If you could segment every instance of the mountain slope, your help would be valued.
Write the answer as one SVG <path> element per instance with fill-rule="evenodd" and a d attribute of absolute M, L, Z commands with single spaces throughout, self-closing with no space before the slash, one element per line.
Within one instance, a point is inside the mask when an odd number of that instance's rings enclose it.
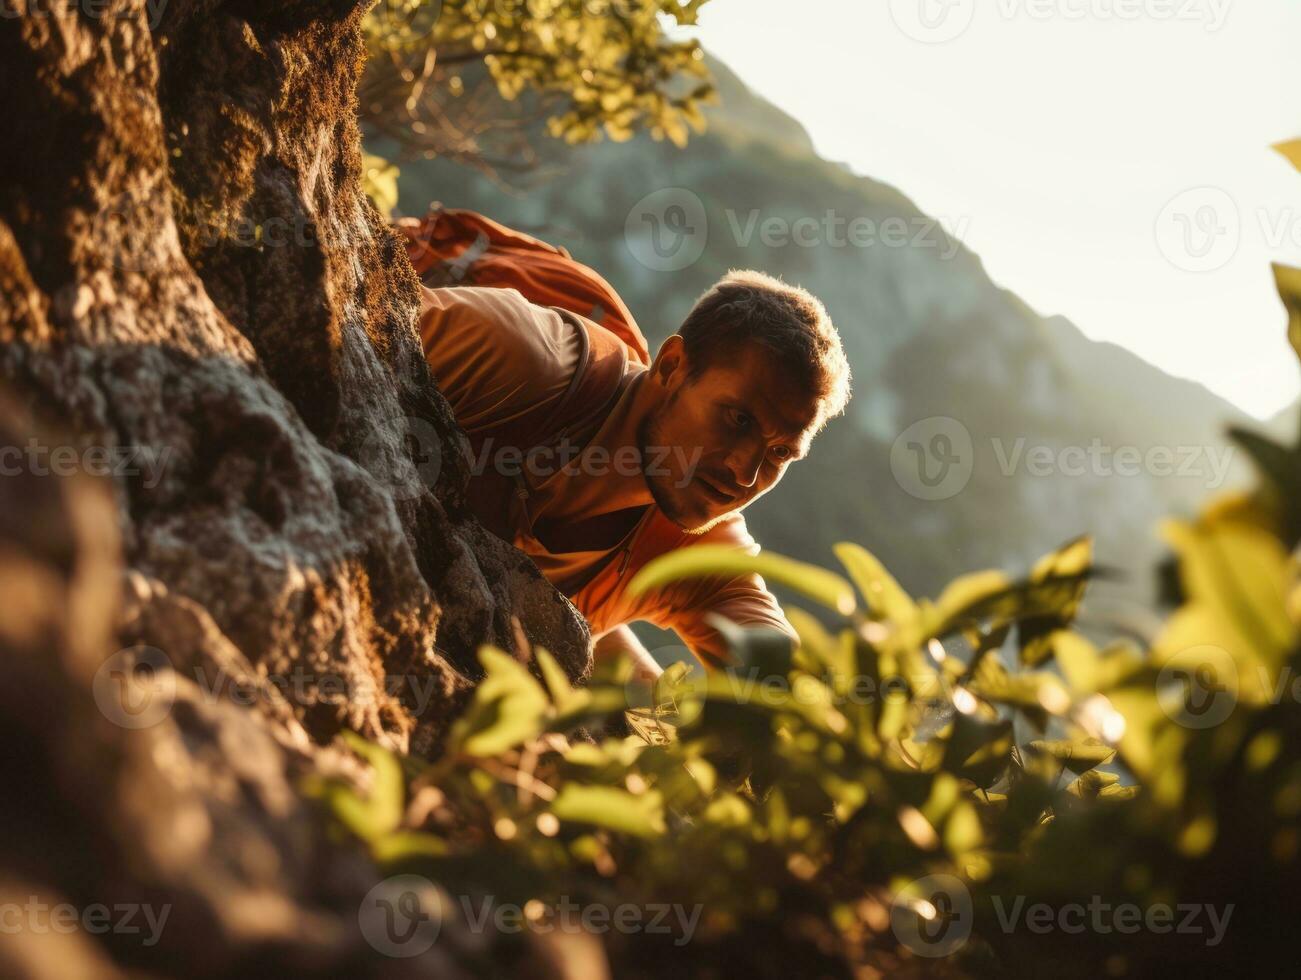
<path fill-rule="evenodd" d="M 402 207 L 418 214 L 432 201 L 474 208 L 565 246 L 608 277 L 625 298 L 654 345 L 671 333 L 701 292 L 732 267 L 760 267 L 819 294 L 841 331 L 855 374 L 855 397 L 847 417 L 830 425 L 808 461 L 792 469 L 786 484 L 750 510 L 755 535 L 770 548 L 825 563 L 835 540 L 855 539 L 875 550 L 913 590 L 933 590 L 956 573 L 982 564 L 1017 568 L 1077 533 L 1096 532 L 1102 561 L 1133 573 L 1128 595 L 1146 595 L 1147 571 L 1160 552 L 1151 527 L 1162 514 L 1188 511 L 1208 492 L 1242 470 L 1228 452 L 1223 430 L 1247 418 L 1200 385 L 1171 377 L 1119 347 L 1092 342 L 1063 317 L 1042 318 L 1011 292 L 991 282 L 979 259 L 896 189 L 816 156 L 803 126 L 752 92 L 723 65 L 713 62 L 722 102 L 709 113 L 709 129 L 683 150 L 645 138 L 567 151 L 559 174 L 512 193 L 469 171 L 436 161 L 404 165 L 401 183 Z M 698 199 L 706 221 L 690 240 L 701 253 L 696 261 L 666 270 L 646 261 L 654 222 L 641 220 L 650 206 Z M 970 473 L 957 492 L 934 500 L 910 470 L 935 444 L 935 422 L 895 443 L 913 423 L 937 416 L 954 420 L 969 442 L 958 465 Z"/>
<path fill-rule="evenodd" d="M 1294 442 L 1298 434 L 1298 418 L 1301 414 L 1301 399 L 1281 410 L 1266 423 L 1264 428 L 1276 438 Z"/>

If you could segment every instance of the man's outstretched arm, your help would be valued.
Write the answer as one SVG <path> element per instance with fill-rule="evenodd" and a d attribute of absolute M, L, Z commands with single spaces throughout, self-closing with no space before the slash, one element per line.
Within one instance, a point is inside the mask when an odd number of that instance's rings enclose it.
<path fill-rule="evenodd" d="M 749 574 L 729 579 L 709 578 L 679 583 L 672 591 L 670 609 L 662 625 L 674 630 L 702 663 L 708 668 L 720 668 L 733 664 L 734 658 L 723 637 L 708 620 L 712 613 L 745 628 L 767 629 L 786 634 L 794 644 L 798 642 L 798 636 L 760 576 Z"/>
<path fill-rule="evenodd" d="M 786 634 L 793 643 L 798 643 L 798 636 L 760 575 L 749 573 L 732 576 L 719 576 L 679 580 L 658 591 L 647 603 L 654 615 L 646 617 L 661 627 L 673 630 L 707 668 L 721 668 L 733 663 L 734 658 L 723 637 L 709 620 L 712 613 L 745 628 L 767 629 Z M 737 512 L 684 546 L 719 545 L 733 548 L 752 556 L 760 554 L 760 546 L 749 533 L 743 516 Z"/>
<path fill-rule="evenodd" d="M 596 639 L 593 650 L 594 663 L 599 663 L 627 654 L 632 661 L 634 670 L 633 680 L 651 683 L 663 670 L 626 623 L 612 629 Z"/>

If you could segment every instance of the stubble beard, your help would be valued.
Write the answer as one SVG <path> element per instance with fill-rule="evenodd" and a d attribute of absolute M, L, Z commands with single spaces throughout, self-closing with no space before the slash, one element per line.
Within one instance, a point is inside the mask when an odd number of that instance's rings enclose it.
<path fill-rule="evenodd" d="M 670 489 L 661 484 L 659 480 L 643 471 L 643 478 L 654 501 L 664 515 L 686 533 L 693 536 L 704 535 L 733 512 L 729 511 L 715 517 L 700 525 L 688 525 L 672 496 Z M 661 435 L 659 413 L 671 407 L 676 397 L 676 391 L 664 405 L 647 416 L 639 426 L 638 437 L 643 459 L 652 458 L 652 447 L 660 447 L 668 445 Z"/>

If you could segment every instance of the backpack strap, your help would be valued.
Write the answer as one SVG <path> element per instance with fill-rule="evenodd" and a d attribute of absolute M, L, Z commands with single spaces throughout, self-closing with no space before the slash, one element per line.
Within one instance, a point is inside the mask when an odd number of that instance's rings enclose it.
<path fill-rule="evenodd" d="M 527 300 L 538 305 L 562 309 L 583 317 L 621 342 L 633 358 L 648 366 L 651 362 L 649 347 L 633 316 L 611 285 L 594 270 L 574 259 L 566 250 L 505 226 L 469 209 L 448 209 L 436 204 L 423 220 L 403 219 L 394 228 L 405 237 L 412 265 L 428 287 L 471 285 L 517 289 Z"/>

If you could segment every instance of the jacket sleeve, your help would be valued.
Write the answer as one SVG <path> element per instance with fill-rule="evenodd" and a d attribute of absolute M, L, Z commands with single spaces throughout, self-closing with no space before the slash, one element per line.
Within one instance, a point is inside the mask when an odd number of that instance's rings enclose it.
<path fill-rule="evenodd" d="M 426 359 L 461 428 L 471 435 L 535 413 L 547 413 L 561 400 L 576 370 L 583 350 L 580 329 L 555 310 L 530 303 L 515 289 L 460 286 L 435 289 L 422 286 L 422 305 L 418 326 Z"/>
<path fill-rule="evenodd" d="M 798 637 L 762 578 L 755 573 L 732 577 L 715 577 L 683 580 L 668 587 L 658 596 L 659 615 L 653 618 L 659 626 L 673 630 L 706 667 L 717 668 L 728 665 L 733 659 L 722 637 L 705 619 L 710 614 L 716 614 L 744 627 L 773 629 L 787 634 L 793 642 L 798 642 Z M 738 514 L 726 520 L 692 542 L 703 544 L 729 544 L 754 555 L 761 549 L 747 531 L 743 517 Z"/>

